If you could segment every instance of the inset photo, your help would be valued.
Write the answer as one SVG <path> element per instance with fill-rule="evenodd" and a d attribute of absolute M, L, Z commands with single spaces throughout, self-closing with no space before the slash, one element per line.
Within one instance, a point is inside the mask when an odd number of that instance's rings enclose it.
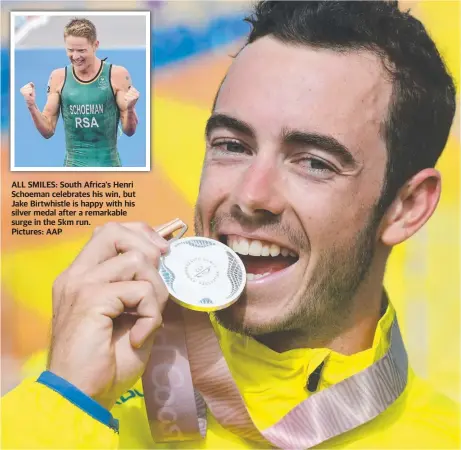
<path fill-rule="evenodd" d="M 11 171 L 150 171 L 150 103 L 151 35 L 150 12 L 131 12 L 93 11 L 29 12 L 11 12 L 11 147 Z"/>

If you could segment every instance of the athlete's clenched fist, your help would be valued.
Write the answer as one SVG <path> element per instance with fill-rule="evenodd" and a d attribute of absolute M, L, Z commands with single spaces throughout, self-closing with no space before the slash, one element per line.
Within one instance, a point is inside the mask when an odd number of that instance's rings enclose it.
<path fill-rule="evenodd" d="M 104 406 L 110 409 L 119 396 L 129 389 L 142 374 L 149 357 L 156 329 L 162 325 L 162 313 L 168 297 L 168 292 L 157 270 L 161 254 L 168 250 L 168 243 L 147 225 L 140 223 L 110 223 L 96 230 L 90 240 L 69 268 L 57 278 L 53 288 L 53 313 L 52 342 L 49 361 L 49 370 L 69 381 Z"/>
<path fill-rule="evenodd" d="M 29 82 L 20 89 L 20 91 L 24 98 L 28 107 L 31 107 L 35 105 L 35 100 L 36 96 L 34 83 L 30 82 Z"/>
<path fill-rule="evenodd" d="M 132 86 L 130 86 L 124 96 L 125 101 L 126 103 L 127 109 L 133 109 L 135 105 L 138 100 L 140 95 L 138 91 Z"/>

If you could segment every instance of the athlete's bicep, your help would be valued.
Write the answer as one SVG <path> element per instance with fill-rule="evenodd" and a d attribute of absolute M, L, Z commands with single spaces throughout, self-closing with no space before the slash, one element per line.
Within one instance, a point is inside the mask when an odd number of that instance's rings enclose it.
<path fill-rule="evenodd" d="M 127 69 L 123 67 L 119 66 L 118 65 L 116 72 L 115 71 L 116 78 L 116 82 L 118 86 L 120 91 L 127 92 L 130 87 L 131 87 L 132 83 L 131 77 Z"/>
<path fill-rule="evenodd" d="M 132 85 L 131 77 L 129 73 L 126 68 L 119 66 L 114 67 L 112 74 L 113 78 L 112 82 L 116 90 L 116 103 L 119 108 L 121 113 L 126 107 L 125 94 Z"/>

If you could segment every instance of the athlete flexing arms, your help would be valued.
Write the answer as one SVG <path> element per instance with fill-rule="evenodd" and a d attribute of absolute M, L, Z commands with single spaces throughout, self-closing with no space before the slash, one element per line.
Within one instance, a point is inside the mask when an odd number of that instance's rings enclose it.
<path fill-rule="evenodd" d="M 43 137 L 48 139 L 54 134 L 60 110 L 62 111 L 66 140 L 66 154 L 64 166 L 73 167 L 114 167 L 121 166 L 120 158 L 117 149 L 117 131 L 120 120 L 124 134 L 131 136 L 135 133 L 138 120 L 135 110 L 135 105 L 139 97 L 139 92 L 132 86 L 130 75 L 124 67 L 109 64 L 95 55 L 99 45 L 94 24 L 87 19 L 76 19 L 70 21 L 63 30 L 67 54 L 71 63 L 67 67 L 54 70 L 50 76 L 47 90 L 48 100 L 42 113 L 35 103 L 35 87 L 33 83 L 26 84 L 21 90 L 36 127 Z"/>

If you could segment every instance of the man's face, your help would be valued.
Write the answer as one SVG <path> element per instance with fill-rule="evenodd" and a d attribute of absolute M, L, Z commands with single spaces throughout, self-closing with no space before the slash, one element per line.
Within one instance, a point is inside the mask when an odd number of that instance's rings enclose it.
<path fill-rule="evenodd" d="M 72 64 L 75 68 L 79 70 L 83 70 L 87 68 L 92 62 L 99 42 L 91 43 L 86 37 L 78 37 L 69 35 L 65 39 L 65 43 L 67 55 Z"/>
<path fill-rule="evenodd" d="M 385 144 L 380 131 L 387 112 L 392 88 L 378 58 L 369 52 L 340 53 L 329 50 L 287 45 L 270 37 L 265 37 L 246 47 L 235 60 L 221 88 L 213 115 L 207 126 L 207 149 L 196 212 L 196 233 L 224 241 L 242 256 L 248 275 L 247 287 L 242 298 L 231 307 L 218 313 L 217 317 L 225 326 L 254 335 L 276 332 L 308 330 L 319 337 L 328 328 L 338 327 L 351 309 L 370 268 L 376 243 L 376 225 L 375 208 L 381 194 L 387 161 Z"/>

